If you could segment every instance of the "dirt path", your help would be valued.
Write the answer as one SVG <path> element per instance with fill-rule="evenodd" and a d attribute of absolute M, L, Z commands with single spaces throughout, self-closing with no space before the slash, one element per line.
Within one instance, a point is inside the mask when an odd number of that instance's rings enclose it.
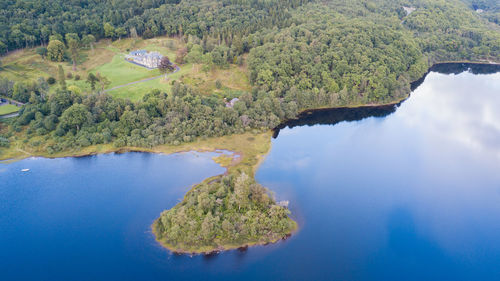
<path fill-rule="evenodd" d="M 177 72 L 181 69 L 180 68 L 179 66 L 176 66 L 176 68 L 172 73 L 168 74 L 164 75 L 164 74 L 157 76 L 144 79 L 128 83 L 116 86 L 109 89 L 104 90 L 104 92 L 108 92 L 114 90 L 131 85 L 149 81 L 160 78 L 160 77 L 164 77 L 167 75 L 167 76 Z"/>

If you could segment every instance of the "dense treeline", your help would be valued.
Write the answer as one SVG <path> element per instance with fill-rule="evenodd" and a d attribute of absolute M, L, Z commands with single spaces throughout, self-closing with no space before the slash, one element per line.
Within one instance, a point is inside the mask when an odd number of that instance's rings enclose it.
<path fill-rule="evenodd" d="M 104 1 L 89 0 L 67 1 L 54 0 L 42 1 L 23 1 L 3 1 L 0 5 L 0 54 L 14 49 L 48 44 L 51 35 L 58 35 L 64 38 L 66 34 L 73 33 L 83 38 L 86 35 L 91 35 L 98 40 L 102 38 L 109 38 L 114 39 L 125 36 L 142 36 L 146 38 L 162 35 L 195 35 L 199 37 L 209 36 L 228 42 L 234 37 L 241 38 L 265 27 L 280 27 L 289 24 L 289 10 L 298 6 L 308 0 L 277 0 L 271 1 L 249 0 L 200 1 L 190 0 L 155 0 L 139 1 L 135 0 L 115 1 L 108 0 Z"/>
<path fill-rule="evenodd" d="M 166 244 L 169 248 L 186 252 L 210 251 L 224 247 L 242 245 L 250 243 L 269 243 L 285 237 L 296 228 L 296 224 L 288 217 L 289 211 L 284 207 L 276 205 L 266 189 L 257 183 L 243 171 L 234 175 L 222 176 L 214 182 L 199 184 L 186 195 L 183 201 L 171 209 L 163 212 L 153 225 L 153 228 L 158 240 Z"/>
<path fill-rule="evenodd" d="M 444 1 L 421 1 L 416 10 L 407 17 L 404 24 L 412 30 L 420 43 L 423 52 L 427 54 L 432 62 L 447 60 L 473 60 L 498 59 L 500 56 L 500 34 L 498 30 L 489 30 L 474 11 L 465 8 L 459 3 Z"/>
<path fill-rule="evenodd" d="M 95 38 L 112 37 L 117 34 L 105 34 L 103 23 L 109 23 L 119 29 L 118 33 L 123 35 L 128 32 L 124 24 L 129 20 L 140 16 L 146 11 L 166 3 L 175 3 L 179 0 L 147 0 L 143 1 L 131 0 L 112 1 L 108 0 L 103 1 L 95 0 L 79 0 L 63 1 L 57 0 L 35 1 L 21 1 L 8 0 L 0 2 L 0 54 L 10 50 L 48 43 L 50 35 L 58 34 L 64 37 L 68 33 L 75 33 L 81 35 L 92 34 Z"/>
<path fill-rule="evenodd" d="M 496 0 L 463 0 L 464 2 L 468 4 L 470 8 L 471 8 L 491 22 L 495 23 L 500 26 L 500 1 Z"/>
<path fill-rule="evenodd" d="M 299 24 L 283 29 L 261 46 L 251 50 L 249 60 L 250 79 L 256 86 L 281 96 L 290 94 L 289 88 L 295 87 L 302 91 L 306 90 L 321 91 L 342 102 L 368 102 L 392 100 L 399 97 L 401 92 L 408 92 L 408 81 L 413 81 L 423 74 L 430 65 L 438 61 L 455 60 L 480 60 L 497 59 L 500 55 L 500 34 L 484 27 L 479 18 L 463 6 L 443 1 L 414 1 L 413 6 L 416 10 L 408 16 L 402 9 L 404 2 L 396 10 L 392 1 L 381 2 L 355 1 L 348 2 L 332 0 L 326 4 L 302 6 L 293 15 L 292 21 Z"/>
<path fill-rule="evenodd" d="M 422 55 L 412 37 L 399 30 L 394 30 L 387 26 L 364 20 L 351 19 L 331 13 L 320 6 L 297 13 L 305 23 L 287 29 L 276 36 L 274 40 L 251 50 L 249 59 L 250 81 L 261 89 L 289 99 L 295 99 L 292 88 L 302 91 L 319 92 L 339 101 L 363 101 L 368 102 L 393 100 L 405 93 L 408 82 L 421 76 L 427 67 L 426 62 L 422 62 Z"/>

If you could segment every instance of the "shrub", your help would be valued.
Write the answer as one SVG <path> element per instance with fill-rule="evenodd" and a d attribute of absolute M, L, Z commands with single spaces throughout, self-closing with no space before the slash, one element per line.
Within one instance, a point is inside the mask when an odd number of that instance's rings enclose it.
<path fill-rule="evenodd" d="M 0 147 L 9 147 L 10 143 L 10 142 L 7 138 L 0 136 Z"/>
<path fill-rule="evenodd" d="M 80 81 L 80 77 L 81 78 L 79 74 L 77 74 L 74 76 L 74 80 L 78 81 L 79 79 Z"/>
<path fill-rule="evenodd" d="M 67 89 L 71 92 L 77 94 L 81 94 L 82 92 L 82 90 L 78 87 L 74 85 L 70 85 Z"/>
<path fill-rule="evenodd" d="M 47 82 L 50 86 L 51 85 L 55 84 L 56 80 L 54 77 L 49 77 L 47 78 Z"/>
<path fill-rule="evenodd" d="M 73 78 L 73 74 L 70 72 L 68 72 L 67 77 L 68 79 L 72 79 Z"/>
<path fill-rule="evenodd" d="M 39 47 L 37 48 L 36 49 L 36 53 L 42 57 L 43 58 L 45 58 L 47 54 L 48 50 L 47 52 L 47 48 L 43 47 Z"/>
<path fill-rule="evenodd" d="M 215 85 L 217 89 L 221 89 L 222 87 L 222 83 L 218 78 L 215 82 Z"/>

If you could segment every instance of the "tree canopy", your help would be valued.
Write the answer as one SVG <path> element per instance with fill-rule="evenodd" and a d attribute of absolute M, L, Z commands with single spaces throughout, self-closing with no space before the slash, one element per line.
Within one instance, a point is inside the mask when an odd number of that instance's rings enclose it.
<path fill-rule="evenodd" d="M 184 252 L 204 250 L 208 249 L 215 250 L 225 246 L 240 245 L 251 243 L 268 243 L 284 238 L 296 228 L 296 224 L 288 217 L 289 211 L 284 207 L 277 205 L 271 197 L 266 189 L 258 184 L 245 173 L 241 172 L 233 175 L 219 177 L 216 182 L 199 184 L 187 194 L 184 200 L 173 208 L 163 212 L 155 222 L 153 228 L 158 239 L 172 249 L 178 249 Z"/>

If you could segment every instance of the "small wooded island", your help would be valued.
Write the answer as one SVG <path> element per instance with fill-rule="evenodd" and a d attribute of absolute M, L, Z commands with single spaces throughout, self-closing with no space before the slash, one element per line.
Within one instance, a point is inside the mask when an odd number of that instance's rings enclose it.
<path fill-rule="evenodd" d="M 153 230 L 160 242 L 166 247 L 175 252 L 186 253 L 204 253 L 235 248 L 250 245 L 271 243 L 290 235 L 292 231 L 296 229 L 296 223 L 288 217 L 289 211 L 284 207 L 277 205 L 269 195 L 266 189 L 258 184 L 244 172 L 222 176 L 204 182 L 196 186 L 186 194 L 183 201 L 171 209 L 163 212 L 153 225 Z"/>
<path fill-rule="evenodd" d="M 25 0 L 5 2 L 1 8 L 7 12 L 0 19 L 4 32 L 0 32 L 0 97 L 24 103 L 16 117 L 0 118 L 0 160 L 35 156 L 58 157 L 122 151 L 176 152 L 180 151 L 225 149 L 240 154 L 240 160 L 223 161 L 227 174 L 206 180 L 193 188 L 179 204 L 161 214 L 152 227 L 159 242 L 175 252 L 199 253 L 274 242 L 291 234 L 297 227 L 286 208 L 279 206 L 265 188 L 256 183 L 254 176 L 259 160 L 269 151 L 271 131 L 284 121 L 297 118 L 301 112 L 323 108 L 351 107 L 395 104 L 408 97 L 411 83 L 424 75 L 432 65 L 442 62 L 475 62 L 490 63 L 500 61 L 500 28 L 497 1 L 481 1 L 481 14 L 475 11 L 476 4 L 469 0 L 382 0 L 378 1 L 356 0 L 291 0 L 277 1 L 243 0 L 239 1 L 193 0 L 152 1 L 140 5 L 134 0 L 114 1 L 106 0 L 77 5 L 67 1 L 51 0 L 52 10 Z M 151 51 L 165 59 L 165 68 L 145 68 L 125 60 L 132 50 Z"/>

